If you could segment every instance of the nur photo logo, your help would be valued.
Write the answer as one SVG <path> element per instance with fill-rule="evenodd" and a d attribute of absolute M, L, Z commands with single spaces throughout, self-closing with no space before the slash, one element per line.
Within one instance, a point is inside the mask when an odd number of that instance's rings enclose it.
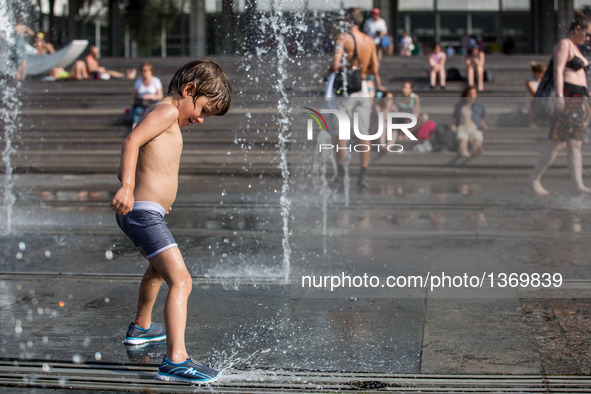
<path fill-rule="evenodd" d="M 417 138 L 409 130 L 417 124 L 417 119 L 415 115 L 409 113 L 397 112 L 377 112 L 377 130 L 373 132 L 369 130 L 359 130 L 359 116 L 357 112 L 353 112 L 353 120 L 351 120 L 346 112 L 338 109 L 320 109 L 320 112 L 309 107 L 301 107 L 309 111 L 304 113 L 310 117 L 307 121 L 307 140 L 316 140 L 319 133 L 324 130 L 333 135 L 335 134 L 333 130 L 329 130 L 328 124 L 323 114 L 335 115 L 338 126 L 337 140 L 343 140 L 348 141 L 352 139 L 352 130 L 354 136 L 361 141 L 367 142 L 374 141 L 379 141 L 384 135 L 387 142 L 393 140 L 393 132 L 398 131 L 403 132 L 411 141 L 417 141 Z M 320 152 L 328 150 L 333 150 L 337 151 L 342 150 L 361 152 L 368 152 L 374 147 L 379 152 L 382 148 L 395 153 L 402 152 L 403 146 L 399 144 L 379 143 L 363 143 L 345 146 L 339 146 L 335 144 L 325 143 L 318 143 L 318 149 Z M 316 124 L 319 131 L 315 138 L 314 131 L 314 124 Z"/>

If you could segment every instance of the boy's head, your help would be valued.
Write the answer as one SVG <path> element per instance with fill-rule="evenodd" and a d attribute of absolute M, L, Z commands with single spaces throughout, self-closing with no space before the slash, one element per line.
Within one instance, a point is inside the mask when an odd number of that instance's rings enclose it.
<path fill-rule="evenodd" d="M 215 106 L 220 111 L 215 115 L 222 116 L 227 112 L 230 106 L 230 98 L 232 90 L 228 79 L 218 63 L 205 59 L 201 59 L 187 63 L 176 72 L 172 78 L 168 88 L 168 95 L 174 94 L 183 95 L 183 90 L 187 87 L 187 93 L 193 97 L 194 104 L 199 97 L 207 97 Z"/>

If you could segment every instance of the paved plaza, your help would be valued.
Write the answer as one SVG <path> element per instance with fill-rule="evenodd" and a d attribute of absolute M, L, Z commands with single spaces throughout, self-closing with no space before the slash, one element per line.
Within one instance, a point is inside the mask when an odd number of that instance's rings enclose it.
<path fill-rule="evenodd" d="M 166 392 L 327 392 L 344 390 L 418 392 L 591 392 L 591 307 L 590 268 L 591 196 L 571 196 L 564 153 L 546 175 L 545 184 L 553 195 L 535 198 L 524 182 L 545 142 L 546 129 L 529 129 L 522 110 L 530 57 L 487 58 L 495 79 L 481 96 L 489 111 L 483 157 L 460 161 L 454 152 L 373 155 L 368 190 L 321 194 L 302 147 L 294 143 L 287 155 L 291 172 L 289 182 L 291 207 L 287 231 L 282 216 L 280 157 L 277 147 L 277 95 L 269 88 L 260 88 L 245 76 L 245 67 L 239 58 L 217 57 L 234 83 L 233 109 L 223 118 L 212 117 L 185 132 L 178 198 L 167 220 L 194 280 L 188 313 L 187 348 L 194 359 L 222 370 L 220 382 L 200 387 L 157 382 L 154 378 L 165 351 L 161 345 L 136 350 L 122 345 L 125 329 L 134 316 L 138 285 L 147 264 L 117 227 L 109 204 L 117 187 L 120 144 L 128 128 L 117 124 L 130 100 L 131 81 L 42 82 L 30 79 L 23 84 L 20 130 L 15 137 L 12 232 L 0 236 L 0 359 L 0 391 L 41 391 L 53 389 Z M 381 75 L 387 86 L 397 90 L 404 79 L 414 79 L 424 107 L 438 123 L 450 122 L 449 106 L 456 102 L 462 83 L 451 83 L 445 92 L 427 90 L 422 59 L 411 59 L 409 64 L 393 57 L 385 59 Z M 302 285 L 304 278 L 327 279 L 376 277 L 380 285 L 333 289 Z M 427 277 L 430 285 L 406 289 L 383 286 L 387 277 Z M 173 71 L 187 59 L 155 59 L 155 75 L 161 75 L 165 86 Z M 446 276 L 478 279 L 478 286 L 433 287 L 433 278 Z M 287 86 L 292 97 L 317 95 L 313 84 Z M 105 65 L 118 68 L 136 64 L 124 59 L 104 59 Z M 155 307 L 154 321 L 161 322 L 165 287 Z M 504 274 L 524 275 L 511 285 L 499 286 Z M 549 274 L 548 287 L 530 281 L 536 274 Z M 353 154 L 351 168 L 352 184 L 357 173 L 358 158 Z M 591 163 L 588 144 L 583 151 L 585 165 Z M 261 64 L 250 72 L 271 75 Z M 290 248 L 285 249 L 286 231 Z"/>

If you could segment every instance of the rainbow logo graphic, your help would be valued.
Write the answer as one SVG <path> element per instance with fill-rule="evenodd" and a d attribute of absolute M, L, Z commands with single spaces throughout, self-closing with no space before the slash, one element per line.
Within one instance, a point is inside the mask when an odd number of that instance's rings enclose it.
<path fill-rule="evenodd" d="M 305 112 L 305 115 L 306 114 L 315 120 L 319 127 L 319 130 L 322 131 L 322 126 L 324 125 L 325 130 L 328 131 L 328 128 L 327 123 L 323 116 L 317 111 L 311 108 L 307 107 L 301 107 L 303 108 L 312 112 L 312 113 Z M 308 122 L 308 138 L 312 140 L 312 121 L 311 118 Z"/>

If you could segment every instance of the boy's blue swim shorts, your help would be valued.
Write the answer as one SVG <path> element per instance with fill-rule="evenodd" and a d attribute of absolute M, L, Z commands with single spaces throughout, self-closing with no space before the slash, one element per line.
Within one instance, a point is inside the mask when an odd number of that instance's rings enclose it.
<path fill-rule="evenodd" d="M 160 204 L 149 201 L 136 201 L 131 212 L 126 215 L 117 214 L 116 219 L 119 226 L 126 235 L 131 239 L 138 250 L 143 251 L 147 259 L 149 259 L 173 247 L 178 246 L 168 228 L 167 224 L 163 219 L 166 211 Z"/>

